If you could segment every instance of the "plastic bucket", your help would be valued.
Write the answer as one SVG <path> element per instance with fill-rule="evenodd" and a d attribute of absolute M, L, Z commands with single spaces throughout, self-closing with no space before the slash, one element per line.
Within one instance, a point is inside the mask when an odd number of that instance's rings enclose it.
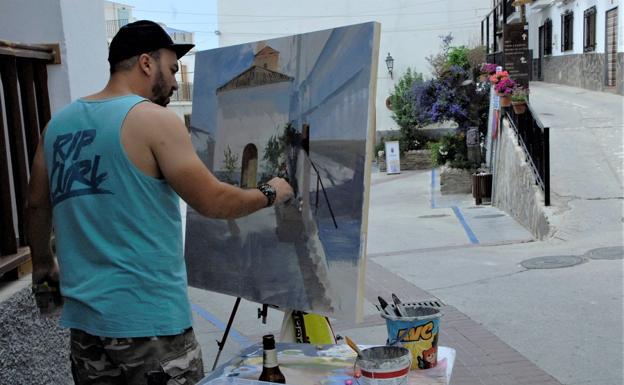
<path fill-rule="evenodd" d="M 412 306 L 409 304 L 401 304 L 399 308 L 405 317 L 399 317 L 381 313 L 386 322 L 388 333 L 388 345 L 399 344 L 408 349 L 411 353 L 412 362 L 411 369 L 427 369 L 435 367 L 437 363 L 437 352 L 440 318 L 442 314 L 439 309 L 435 308 L 418 306 Z"/>
<path fill-rule="evenodd" d="M 396 346 L 378 346 L 362 350 L 362 357 L 358 357 L 356 362 L 359 367 L 361 372 L 361 376 L 358 380 L 358 384 L 363 385 L 408 385 L 408 375 L 411 363 L 411 356 L 410 351 L 405 348 Z"/>

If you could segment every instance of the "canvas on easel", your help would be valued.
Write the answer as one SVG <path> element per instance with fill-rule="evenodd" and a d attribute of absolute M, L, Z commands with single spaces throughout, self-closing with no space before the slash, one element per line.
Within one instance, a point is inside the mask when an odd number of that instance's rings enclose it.
<path fill-rule="evenodd" d="M 193 144 L 200 158 L 220 180 L 249 189 L 275 176 L 287 178 L 296 196 L 286 205 L 261 210 L 247 217 L 234 220 L 218 220 L 203 217 L 189 207 L 187 214 L 185 253 L 190 286 L 242 297 L 255 302 L 356 320 L 361 314 L 364 286 L 368 200 L 374 131 L 374 106 L 378 56 L 379 26 L 376 22 L 350 26 L 199 52 L 196 56 L 191 133 Z"/>

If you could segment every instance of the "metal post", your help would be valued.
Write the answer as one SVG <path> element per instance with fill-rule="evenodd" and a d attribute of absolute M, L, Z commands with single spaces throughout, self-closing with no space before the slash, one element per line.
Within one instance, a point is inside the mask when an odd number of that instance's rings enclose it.
<path fill-rule="evenodd" d="M 490 15 L 488 15 L 486 19 L 486 48 L 487 46 L 486 53 L 489 54 L 490 54 L 490 41 L 489 39 L 490 35 L 490 30 L 489 25 L 490 27 L 490 23 L 489 18 L 490 20 Z"/>
<path fill-rule="evenodd" d="M 543 134 L 544 140 L 543 152 L 544 160 L 544 173 L 543 180 L 544 184 L 545 206 L 550 206 L 550 183 L 549 150 L 549 127 L 544 127 L 543 130 L 544 130 Z"/>

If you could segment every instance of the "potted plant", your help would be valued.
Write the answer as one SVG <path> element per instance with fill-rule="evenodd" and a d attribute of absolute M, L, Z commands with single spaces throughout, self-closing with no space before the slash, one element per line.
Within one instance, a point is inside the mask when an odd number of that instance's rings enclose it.
<path fill-rule="evenodd" d="M 529 92 L 528 88 L 517 87 L 512 91 L 511 98 L 512 106 L 516 114 L 521 114 L 525 113 L 527 106 L 528 96 Z"/>
<path fill-rule="evenodd" d="M 516 88 L 516 84 L 514 80 L 509 77 L 503 77 L 495 84 L 495 89 L 497 93 L 500 98 L 500 103 L 501 107 L 507 107 L 511 106 L 511 97 L 512 91 Z"/>
<path fill-rule="evenodd" d="M 495 85 L 501 80 L 504 78 L 509 78 L 509 73 L 506 71 L 498 71 L 489 77 L 489 80 L 491 84 Z"/>
<path fill-rule="evenodd" d="M 486 82 L 489 78 L 491 76 L 495 74 L 497 65 L 493 63 L 484 63 L 481 65 L 480 72 L 481 74 L 479 78 L 481 82 Z"/>

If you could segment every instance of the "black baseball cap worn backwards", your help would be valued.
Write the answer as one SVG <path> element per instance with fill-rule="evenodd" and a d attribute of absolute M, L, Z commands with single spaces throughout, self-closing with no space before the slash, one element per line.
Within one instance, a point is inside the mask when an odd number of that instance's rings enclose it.
<path fill-rule="evenodd" d="M 178 59 L 183 56 L 196 45 L 192 44 L 175 44 L 171 38 L 163 28 L 157 23 L 147 20 L 140 20 L 121 27 L 112 40 L 109 49 L 108 61 L 112 65 L 134 56 L 164 48 L 170 49 L 176 53 Z"/>

